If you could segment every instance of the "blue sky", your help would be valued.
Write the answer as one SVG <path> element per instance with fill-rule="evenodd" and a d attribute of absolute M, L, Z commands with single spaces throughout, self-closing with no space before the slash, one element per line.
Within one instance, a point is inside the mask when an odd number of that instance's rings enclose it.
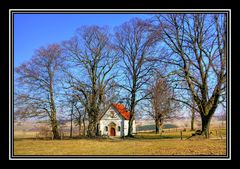
<path fill-rule="evenodd" d="M 96 25 L 103 26 L 108 25 L 112 28 L 121 24 L 135 17 L 146 18 L 151 17 L 147 14 L 14 14 L 14 67 L 18 66 L 22 63 L 30 59 L 34 53 L 34 51 L 40 47 L 45 46 L 52 43 L 57 43 L 70 38 L 74 35 L 75 30 L 79 27 L 83 25 Z"/>

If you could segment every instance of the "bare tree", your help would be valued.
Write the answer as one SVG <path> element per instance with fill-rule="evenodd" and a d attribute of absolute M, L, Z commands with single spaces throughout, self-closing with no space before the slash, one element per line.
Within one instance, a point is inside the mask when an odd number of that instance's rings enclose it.
<path fill-rule="evenodd" d="M 98 119 L 99 115 L 102 110 L 104 97 L 109 85 L 108 84 L 113 80 L 115 76 L 112 72 L 114 66 L 117 62 L 117 58 L 113 47 L 111 43 L 111 37 L 107 28 L 106 27 L 92 26 L 84 26 L 77 30 L 76 36 L 70 40 L 63 43 L 65 53 L 68 57 L 71 63 L 74 70 L 70 71 L 67 73 L 70 78 L 70 86 L 73 90 L 78 91 L 78 98 L 84 106 L 87 113 L 89 122 L 88 127 L 88 137 L 96 136 L 97 132 L 97 127 Z"/>
<path fill-rule="evenodd" d="M 156 42 L 155 36 L 148 31 L 148 29 L 150 26 L 150 22 L 135 18 L 123 24 L 116 29 L 115 38 L 116 36 L 116 47 L 120 53 L 123 72 L 124 77 L 121 81 L 120 87 L 122 87 L 128 93 L 126 97 L 130 112 L 129 127 L 128 132 L 128 136 L 132 137 L 132 130 L 133 132 L 132 124 L 136 114 L 135 109 L 137 104 L 148 97 L 148 94 L 146 94 L 145 90 L 147 87 L 148 82 L 151 77 L 152 70 L 155 64 L 148 61 L 148 57 L 154 55 L 154 49 Z"/>
<path fill-rule="evenodd" d="M 28 117 L 48 117 L 52 128 L 52 132 L 55 140 L 59 138 L 56 104 L 56 98 L 55 98 L 57 91 L 56 92 L 58 78 L 60 73 L 59 72 L 64 61 L 64 59 L 62 56 L 62 51 L 61 47 L 57 44 L 52 44 L 45 48 L 43 47 L 37 50 L 35 54 L 30 61 L 23 64 L 16 68 L 17 78 L 15 87 L 18 88 L 19 93 L 16 94 L 16 101 L 17 99 L 20 106 L 16 107 L 17 111 L 21 111 L 23 116 Z"/>
<path fill-rule="evenodd" d="M 85 122 L 87 117 L 85 116 L 87 116 L 84 106 L 81 104 L 79 104 L 78 100 L 75 100 L 75 102 L 73 104 L 74 107 L 73 108 L 77 111 L 74 111 L 73 116 L 74 116 L 74 120 L 75 122 L 79 128 L 79 138 L 81 135 L 85 136 L 86 130 L 86 126 Z M 83 125 L 83 132 L 82 129 L 82 123 Z"/>
<path fill-rule="evenodd" d="M 165 118 L 166 119 L 170 119 L 174 117 L 174 112 L 177 107 L 173 100 L 171 99 L 175 96 L 173 96 L 173 91 L 167 81 L 168 80 L 163 78 L 157 77 L 159 78 L 156 78 L 152 85 L 150 87 L 148 92 L 150 93 L 150 105 L 152 106 L 145 106 L 151 108 L 147 110 L 149 116 L 155 120 L 156 132 L 156 134 L 162 134 L 162 131 Z"/>
<path fill-rule="evenodd" d="M 169 50 L 169 57 L 162 61 L 171 64 L 173 67 L 173 73 L 179 81 L 185 81 L 187 84 L 187 88 L 183 87 L 182 90 L 186 90 L 190 92 L 194 100 L 197 106 L 197 108 L 190 104 L 189 101 L 181 98 L 175 99 L 191 107 L 201 114 L 202 126 L 202 134 L 209 138 L 209 127 L 211 119 L 217 107 L 224 97 L 225 93 L 227 72 L 226 73 L 227 50 L 227 18 L 226 14 L 164 14 L 155 16 L 156 21 L 155 28 L 156 32 L 161 32 L 161 38 Z"/>

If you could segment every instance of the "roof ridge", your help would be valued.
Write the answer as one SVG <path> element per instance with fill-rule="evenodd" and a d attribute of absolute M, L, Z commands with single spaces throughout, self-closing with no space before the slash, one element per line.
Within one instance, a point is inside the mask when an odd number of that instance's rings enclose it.
<path fill-rule="evenodd" d="M 130 112 L 126 109 L 125 105 L 124 105 L 120 103 L 112 103 L 112 104 L 117 111 L 125 118 L 123 119 L 129 120 L 130 114 Z M 122 107 L 119 107 L 120 106 Z"/>

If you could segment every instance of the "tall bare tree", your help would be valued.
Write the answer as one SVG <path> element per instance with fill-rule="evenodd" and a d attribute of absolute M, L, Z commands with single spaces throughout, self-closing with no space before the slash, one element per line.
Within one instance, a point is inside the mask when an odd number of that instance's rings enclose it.
<path fill-rule="evenodd" d="M 17 87 L 19 92 L 15 98 L 21 106 L 16 107 L 17 111 L 21 111 L 23 116 L 28 117 L 48 117 L 52 128 L 52 132 L 55 140 L 59 138 L 58 126 L 57 117 L 56 98 L 55 98 L 57 91 L 56 92 L 58 77 L 59 77 L 59 73 L 65 59 L 62 56 L 62 51 L 61 47 L 57 44 L 53 44 L 46 47 L 47 48 L 43 47 L 37 50 L 35 54 L 29 62 L 24 63 L 18 67 L 16 69 L 17 76 L 16 83 L 15 87 Z"/>
<path fill-rule="evenodd" d="M 173 96 L 173 91 L 170 85 L 168 84 L 167 79 L 161 78 L 159 77 L 155 79 L 155 80 L 148 90 L 148 91 L 150 94 L 150 105 L 152 106 L 147 106 L 145 107 L 150 107 L 150 109 L 147 109 L 148 115 L 155 120 L 156 132 L 156 134 L 162 134 L 163 124 L 164 124 L 164 120 L 173 118 L 175 116 L 174 113 L 174 112 L 177 107 L 173 100 L 171 99 L 175 96 Z"/>
<path fill-rule="evenodd" d="M 194 100 L 197 106 L 197 108 L 192 105 L 186 100 L 179 98 L 177 100 L 191 107 L 201 114 L 202 126 L 202 134 L 209 138 L 209 127 L 211 119 L 217 107 L 224 97 L 225 91 L 227 74 L 226 70 L 227 52 L 227 14 L 164 14 L 155 16 L 155 28 L 156 32 L 161 32 L 161 38 L 165 43 L 166 46 L 169 51 L 169 57 L 162 61 L 169 63 L 174 67 L 174 73 L 178 79 L 187 82 L 187 87 L 183 89 L 190 92 Z"/>
<path fill-rule="evenodd" d="M 80 99 L 82 104 L 83 104 L 88 115 L 88 137 L 96 136 L 97 132 L 97 128 L 98 118 L 103 106 L 103 101 L 110 82 L 114 79 L 115 75 L 112 72 L 114 66 L 117 62 L 117 59 L 115 51 L 111 43 L 111 35 L 106 27 L 92 26 L 84 26 L 77 30 L 76 36 L 70 40 L 63 43 L 65 53 L 68 57 L 74 69 L 75 70 L 69 71 L 68 75 L 70 80 L 70 86 L 73 90 L 78 91 L 78 99 Z"/>
<path fill-rule="evenodd" d="M 116 29 L 115 38 L 116 36 L 116 48 L 120 51 L 120 55 L 122 59 L 122 63 L 123 73 L 125 77 L 121 82 L 120 86 L 128 92 L 127 101 L 129 104 L 130 116 L 129 123 L 128 136 L 132 137 L 133 131 L 132 125 L 136 114 L 135 109 L 137 104 L 142 100 L 147 98 L 146 92 L 144 92 L 151 76 L 150 76 L 152 72 L 154 63 L 148 62 L 148 57 L 154 55 L 154 49 L 156 42 L 156 37 L 147 30 L 150 26 L 150 22 L 135 18 L 123 24 Z"/>

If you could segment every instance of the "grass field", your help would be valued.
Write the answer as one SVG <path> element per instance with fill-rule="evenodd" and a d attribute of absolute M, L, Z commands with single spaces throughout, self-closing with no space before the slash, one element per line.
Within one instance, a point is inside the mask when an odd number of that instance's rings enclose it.
<path fill-rule="evenodd" d="M 55 140 L 38 140 L 30 138 L 26 138 L 27 134 L 26 133 L 24 138 L 20 138 L 20 132 L 18 138 L 15 138 L 14 145 L 14 155 L 226 155 L 226 139 L 221 139 L 217 138 L 213 139 L 185 139 L 192 133 L 189 131 L 187 132 L 183 132 L 183 141 L 179 137 L 179 132 L 173 132 L 165 133 L 161 136 L 150 133 L 143 133 L 139 134 L 133 139 L 77 139 Z M 30 133 L 33 135 L 35 133 Z"/>

